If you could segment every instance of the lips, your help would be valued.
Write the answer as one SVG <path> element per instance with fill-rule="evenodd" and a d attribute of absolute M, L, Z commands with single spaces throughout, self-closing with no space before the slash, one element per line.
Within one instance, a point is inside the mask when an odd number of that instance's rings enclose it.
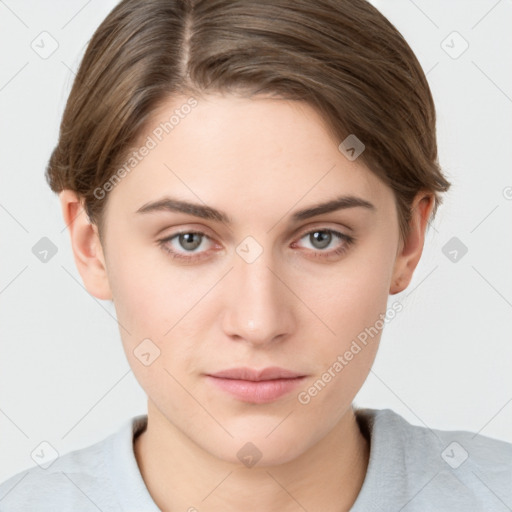
<path fill-rule="evenodd" d="M 279 367 L 269 367 L 259 370 L 257 370 L 245 367 L 237 368 L 224 370 L 213 374 L 208 375 L 219 378 L 254 381 L 272 380 L 279 379 L 291 379 L 305 376 L 302 374 Z"/>
<path fill-rule="evenodd" d="M 290 393 L 306 378 L 306 375 L 279 367 L 269 367 L 261 370 L 257 370 L 249 368 L 235 368 L 221 371 L 206 376 L 208 382 L 216 388 L 240 401 L 256 404 L 262 404 L 274 401 Z"/>

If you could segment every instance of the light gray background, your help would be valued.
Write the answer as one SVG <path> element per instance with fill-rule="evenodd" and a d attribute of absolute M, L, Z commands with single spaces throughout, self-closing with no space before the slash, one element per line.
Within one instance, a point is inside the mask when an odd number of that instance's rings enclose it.
<path fill-rule="evenodd" d="M 409 288 L 389 301 L 400 299 L 406 308 L 385 328 L 375 365 L 355 402 L 360 406 L 393 409 L 412 423 L 433 428 L 468 430 L 512 442 L 512 274 L 511 270 L 512 164 L 512 2 L 508 0 L 373 1 L 403 34 L 416 53 L 428 77 L 437 107 L 440 162 L 453 185 L 428 233 L 425 252 Z M 80 58 L 91 35 L 116 2 L 101 0 L 62 0 L 53 2 L 0 0 L 0 45 L 1 165 L 0 212 L 1 247 L 0 286 L 0 481 L 34 463 L 29 454 L 45 439 L 62 454 L 90 444 L 107 436 L 129 417 L 146 411 L 146 401 L 124 357 L 111 303 L 95 300 L 84 290 L 71 253 L 68 233 L 61 218 L 58 199 L 45 184 L 44 168 L 57 139 L 60 117 Z M 30 45 L 45 30 L 59 43 L 56 52 L 43 60 Z M 59 250 L 46 264 L 35 257 L 31 248 L 43 237 L 49 237 Z M 453 263 L 441 250 L 455 236 L 468 248 L 468 253 Z M 451 32 L 457 31 L 470 45 L 459 58 L 452 58 L 462 47 L 463 41 Z"/>

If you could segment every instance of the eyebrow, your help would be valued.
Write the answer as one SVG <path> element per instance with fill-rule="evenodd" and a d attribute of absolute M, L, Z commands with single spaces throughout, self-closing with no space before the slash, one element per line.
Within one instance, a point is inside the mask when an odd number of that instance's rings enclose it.
<path fill-rule="evenodd" d="M 224 212 L 208 206 L 181 200 L 169 197 L 165 197 L 157 201 L 146 203 L 135 212 L 140 214 L 163 211 L 174 212 L 179 212 L 192 215 L 203 219 L 221 222 L 228 224 L 232 224 L 232 219 Z M 333 212 L 339 210 L 357 207 L 362 207 L 373 212 L 376 212 L 376 207 L 371 203 L 366 200 L 356 196 L 350 195 L 344 195 L 326 202 L 317 204 L 295 212 L 291 218 L 291 222 L 296 222 L 310 218 L 321 214 Z"/>

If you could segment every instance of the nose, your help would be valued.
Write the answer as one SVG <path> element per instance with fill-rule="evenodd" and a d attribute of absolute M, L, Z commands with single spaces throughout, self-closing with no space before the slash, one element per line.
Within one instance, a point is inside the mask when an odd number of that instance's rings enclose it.
<path fill-rule="evenodd" d="M 297 300 L 294 295 L 286 285 L 286 277 L 276 269 L 269 252 L 265 251 L 254 261 L 250 263 L 235 255 L 234 267 L 227 277 L 227 295 L 228 299 L 225 303 L 225 310 L 223 316 L 223 327 L 225 334 L 235 340 L 244 341 L 253 345 L 262 347 L 285 339 L 291 335 L 296 325 L 294 314 Z"/>

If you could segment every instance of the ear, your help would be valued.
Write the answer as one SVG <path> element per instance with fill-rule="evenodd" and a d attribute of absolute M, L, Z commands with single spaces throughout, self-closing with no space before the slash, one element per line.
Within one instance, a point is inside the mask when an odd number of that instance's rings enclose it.
<path fill-rule="evenodd" d="M 87 214 L 82 205 L 82 201 L 73 190 L 63 190 L 59 195 L 63 217 L 70 234 L 75 263 L 87 291 L 98 299 L 111 300 L 112 296 L 107 274 L 104 255 L 96 225 L 91 223 Z"/>
<path fill-rule="evenodd" d="M 419 192 L 416 196 L 411 206 L 411 218 L 409 222 L 410 230 L 409 234 L 406 239 L 402 243 L 398 251 L 394 267 L 390 289 L 390 294 L 395 294 L 400 292 L 407 288 L 412 278 L 415 269 L 419 261 L 423 251 L 426 229 L 434 204 L 434 199 L 431 194 L 424 192 Z"/>

